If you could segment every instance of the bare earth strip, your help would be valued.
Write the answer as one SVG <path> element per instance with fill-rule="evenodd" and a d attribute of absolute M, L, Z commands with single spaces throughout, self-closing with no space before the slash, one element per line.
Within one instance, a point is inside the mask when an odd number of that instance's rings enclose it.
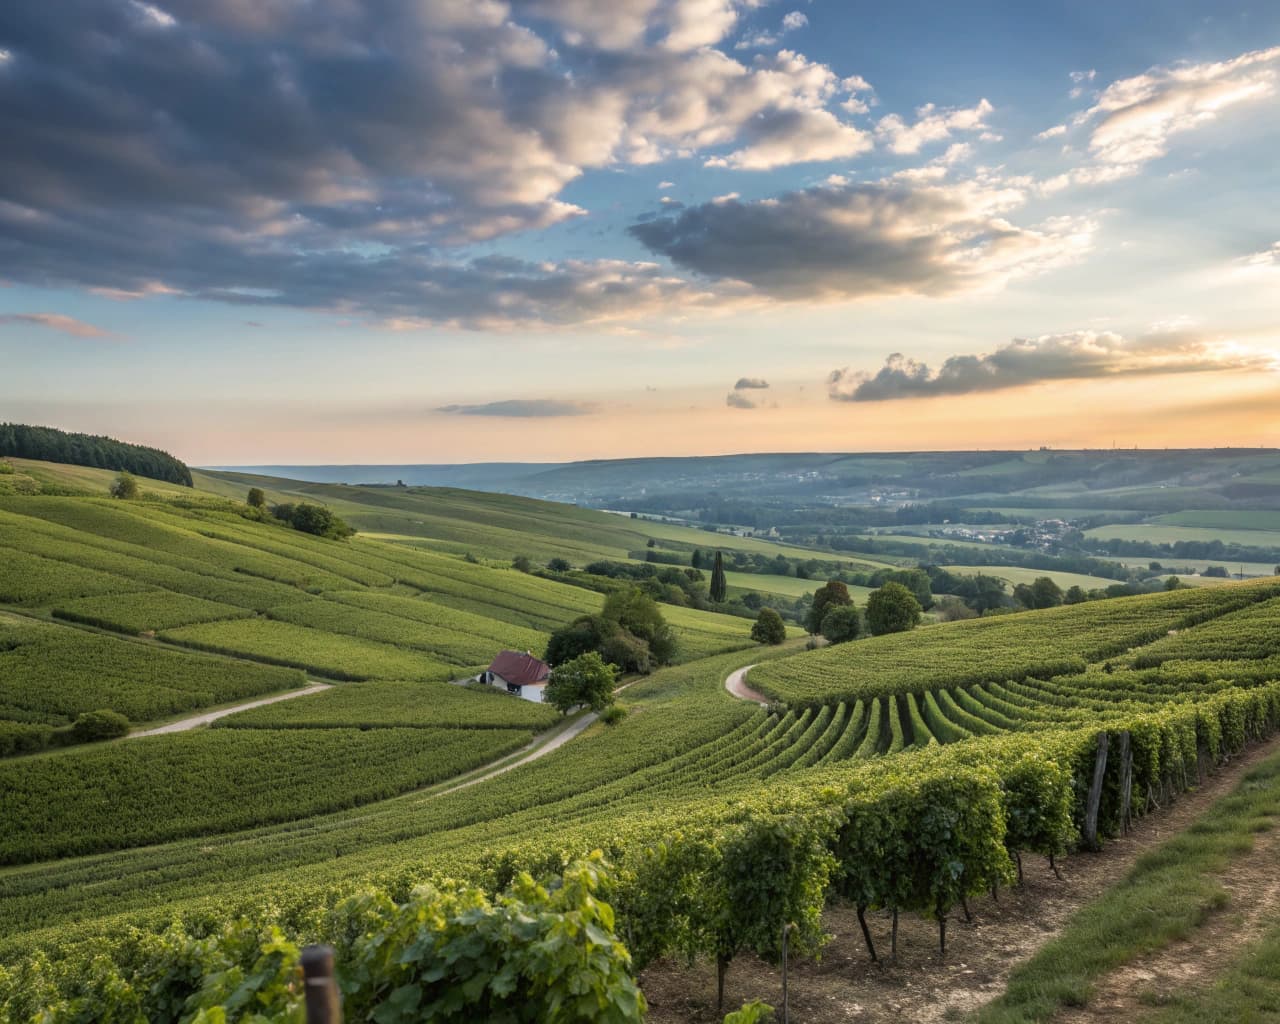
<path fill-rule="evenodd" d="M 239 712 L 306 695 L 314 694 L 331 688 L 330 684 L 314 683 L 306 687 L 271 697 L 257 700 L 175 721 L 155 728 L 129 733 L 126 738 L 136 738 L 187 731 Z"/>
<path fill-rule="evenodd" d="M 1280 738 L 1249 750 L 1207 778 L 1197 791 L 1181 796 L 1172 806 L 1141 819 L 1129 835 L 1113 840 L 1098 854 L 1079 853 L 1058 862 L 1064 878 L 1058 881 L 1041 858 L 1025 857 L 1026 885 L 1000 891 L 998 903 L 987 897 L 971 902 L 972 924 L 959 915 L 949 921 L 947 957 L 939 961 L 935 923 L 904 915 L 900 925 L 898 966 L 869 964 L 854 912 L 841 906 L 828 909 L 824 924 L 835 935 L 819 963 L 793 964 L 789 983 L 792 1022 L 868 1022 L 872 1024 L 940 1024 L 957 1019 L 1003 993 L 1011 970 L 1056 935 L 1073 913 L 1121 879 L 1138 857 L 1190 825 L 1217 799 L 1231 792 L 1246 770 L 1280 749 Z M 1247 942 L 1278 912 L 1280 836 L 1258 835 L 1255 850 L 1235 862 L 1224 884 L 1232 893 L 1232 904 L 1200 929 L 1205 935 L 1102 979 L 1094 1002 L 1097 1012 L 1071 1016 L 1070 1022 L 1134 1019 L 1140 990 L 1193 982 L 1202 972 L 1190 972 L 1186 965 L 1226 938 L 1227 929 L 1239 929 Z M 714 1010 L 716 985 L 714 965 L 699 961 L 693 968 L 669 960 L 648 967 L 640 981 L 650 1005 L 650 1024 L 720 1022 Z M 756 997 L 780 1006 L 780 972 L 756 958 L 741 957 L 729 969 L 726 988 L 726 1010 Z M 887 957 L 889 940 L 887 916 L 868 915 L 878 952 Z"/>
<path fill-rule="evenodd" d="M 440 796 L 474 785 L 536 760 L 556 750 L 577 736 L 598 719 L 598 715 L 593 712 L 588 712 L 562 729 L 558 733 L 544 734 L 534 739 L 524 750 L 529 751 L 513 761 L 506 763 L 433 794 Z"/>
<path fill-rule="evenodd" d="M 725 687 L 728 692 L 735 697 L 743 700 L 750 701 L 765 705 L 769 702 L 769 698 L 748 686 L 745 679 L 747 673 L 756 666 L 750 665 L 735 671 L 728 676 L 725 681 Z"/>

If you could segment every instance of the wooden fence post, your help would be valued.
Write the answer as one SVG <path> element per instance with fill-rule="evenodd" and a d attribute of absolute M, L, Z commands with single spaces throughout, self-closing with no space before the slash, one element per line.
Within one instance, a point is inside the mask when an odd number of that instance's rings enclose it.
<path fill-rule="evenodd" d="M 1098 850 L 1098 819 L 1107 761 L 1109 737 L 1106 731 L 1098 733 L 1095 767 L 1086 805 L 1082 839 L 1087 849 Z"/>
<path fill-rule="evenodd" d="M 304 976 L 306 1018 L 307 1024 L 342 1024 L 341 999 L 334 974 L 334 950 L 328 945 L 309 945 L 302 949 L 300 958 Z"/>
<path fill-rule="evenodd" d="M 1131 820 L 1132 775 L 1133 760 L 1130 742 L 1130 734 L 1127 730 L 1120 733 L 1120 785 L 1121 811 L 1120 815 L 1122 830 L 1125 835 L 1129 831 Z"/>
<path fill-rule="evenodd" d="M 788 938 L 791 931 L 797 927 L 794 923 L 787 923 L 782 930 L 782 1024 L 789 1024 L 788 957 Z"/>

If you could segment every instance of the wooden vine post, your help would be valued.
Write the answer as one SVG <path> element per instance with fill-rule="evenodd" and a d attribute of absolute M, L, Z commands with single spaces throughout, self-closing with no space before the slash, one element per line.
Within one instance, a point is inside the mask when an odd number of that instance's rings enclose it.
<path fill-rule="evenodd" d="M 1082 840 L 1085 847 L 1092 850 L 1098 850 L 1098 820 L 1108 755 L 1109 735 L 1106 731 L 1098 733 L 1095 767 L 1086 805 Z"/>
<path fill-rule="evenodd" d="M 793 923 L 788 923 L 782 927 L 781 944 L 782 976 L 782 1024 L 789 1024 L 788 960 L 788 940 L 790 932 L 798 927 Z"/>
<path fill-rule="evenodd" d="M 306 1020 L 308 1024 L 342 1024 L 341 999 L 334 972 L 334 950 L 328 945 L 309 945 L 302 949 L 300 958 L 304 976 Z"/>
<path fill-rule="evenodd" d="M 1130 733 L 1126 730 L 1120 733 L 1119 742 L 1120 772 L 1120 797 L 1121 801 L 1120 822 L 1123 833 L 1127 834 L 1130 828 L 1131 820 L 1132 779 L 1133 759 Z"/>

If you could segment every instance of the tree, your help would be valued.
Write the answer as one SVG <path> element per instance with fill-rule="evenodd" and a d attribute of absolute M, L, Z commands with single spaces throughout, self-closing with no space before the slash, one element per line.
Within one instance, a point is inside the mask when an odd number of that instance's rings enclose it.
<path fill-rule="evenodd" d="M 1171 574 L 1164 585 L 1164 590 L 1169 591 L 1184 589 L 1184 585 L 1178 576 Z"/>
<path fill-rule="evenodd" d="M 109 489 L 112 496 L 123 500 L 132 500 L 138 498 L 140 491 L 139 486 L 135 478 L 127 471 L 122 471 Z"/>
<path fill-rule="evenodd" d="M 1035 608 L 1041 608 L 1057 607 L 1062 604 L 1064 598 L 1063 591 L 1053 579 L 1046 576 L 1035 578 L 1032 584 L 1032 590 L 1035 597 Z"/>
<path fill-rule="evenodd" d="M 860 612 L 852 605 L 835 605 L 828 608 L 821 624 L 821 633 L 832 645 L 855 640 L 860 635 L 862 626 Z"/>
<path fill-rule="evenodd" d="M 613 703 L 616 680 L 615 668 L 593 650 L 583 654 L 559 666 L 552 671 L 544 692 L 545 699 L 565 715 L 574 706 L 583 705 L 598 713 Z"/>
<path fill-rule="evenodd" d="M 266 496 L 264 491 L 260 488 L 256 487 L 251 487 L 248 492 L 246 502 L 251 508 L 263 508 L 266 503 Z"/>
<path fill-rule="evenodd" d="M 523 573 L 530 573 L 532 570 L 532 562 L 526 555 L 519 555 L 514 558 L 512 562 L 513 568 Z"/>
<path fill-rule="evenodd" d="M 895 571 L 886 575 L 884 582 L 890 581 L 899 583 L 906 587 L 911 592 L 923 609 L 930 609 L 933 604 L 933 596 L 929 574 L 923 568 L 916 568 L 905 570 Z"/>
<path fill-rule="evenodd" d="M 1067 589 L 1064 595 L 1064 603 L 1068 605 L 1073 605 L 1083 603 L 1088 599 L 1086 592 L 1078 585 L 1073 585 Z"/>
<path fill-rule="evenodd" d="M 771 608 L 766 607 L 761 609 L 756 621 L 751 630 L 751 639 L 759 643 L 771 645 L 781 645 L 786 639 L 786 627 L 781 617 L 777 611 Z"/>
<path fill-rule="evenodd" d="M 816 635 L 821 632 L 822 623 L 828 610 L 836 606 L 849 606 L 853 603 L 845 583 L 837 580 L 831 580 L 815 592 L 810 610 L 806 618 L 805 627 L 810 634 Z"/>
<path fill-rule="evenodd" d="M 572 569 L 572 565 L 565 559 L 561 557 L 557 557 L 551 559 L 548 563 L 547 567 L 549 571 L 560 573 L 568 572 Z"/>
<path fill-rule="evenodd" d="M 900 584 L 889 581 L 869 596 L 865 612 L 868 629 L 872 635 L 910 631 L 920 623 L 922 610 L 914 595 Z"/>
<path fill-rule="evenodd" d="M 674 635 L 653 598 L 639 588 L 631 588 L 608 595 L 601 615 L 607 620 L 615 622 L 623 629 L 647 644 L 654 662 L 661 665 L 670 663 L 674 659 L 676 646 Z"/>
<path fill-rule="evenodd" d="M 700 549 L 695 549 L 692 554 L 691 559 L 691 567 L 695 569 L 699 569 L 703 568 L 703 556 Z M 1278 568 L 1278 573 L 1280 573 L 1280 568 Z"/>
<path fill-rule="evenodd" d="M 566 663 L 588 652 L 599 651 L 612 634 L 614 624 L 610 624 L 601 615 L 586 615 L 551 633 L 543 659 L 553 667 Z"/>
<path fill-rule="evenodd" d="M 712 602 L 720 603 L 725 602 L 727 595 L 727 579 L 724 572 L 722 554 L 718 549 L 715 553 L 709 593 Z"/>

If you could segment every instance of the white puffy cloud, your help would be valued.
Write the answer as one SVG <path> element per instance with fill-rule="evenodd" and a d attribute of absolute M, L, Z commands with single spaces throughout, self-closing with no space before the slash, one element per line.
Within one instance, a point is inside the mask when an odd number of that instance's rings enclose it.
<path fill-rule="evenodd" d="M 916 154 L 927 144 L 948 139 L 955 132 L 985 131 L 988 127 L 984 119 L 995 109 L 985 98 L 972 108 L 955 108 L 941 109 L 930 103 L 916 110 L 916 120 L 910 125 L 898 114 L 891 114 L 880 119 L 876 126 L 876 136 L 893 152 L 900 155 Z"/>
<path fill-rule="evenodd" d="M 1142 74 L 1114 82 L 1102 91 L 1094 105 L 1076 117 L 1074 123 L 1089 129 L 1089 151 L 1096 160 L 1110 164 L 1139 164 L 1161 157 L 1168 151 L 1171 138 L 1217 119 L 1233 107 L 1275 98 L 1280 80 L 1280 46 L 1252 51 L 1226 61 L 1156 67 Z"/>

